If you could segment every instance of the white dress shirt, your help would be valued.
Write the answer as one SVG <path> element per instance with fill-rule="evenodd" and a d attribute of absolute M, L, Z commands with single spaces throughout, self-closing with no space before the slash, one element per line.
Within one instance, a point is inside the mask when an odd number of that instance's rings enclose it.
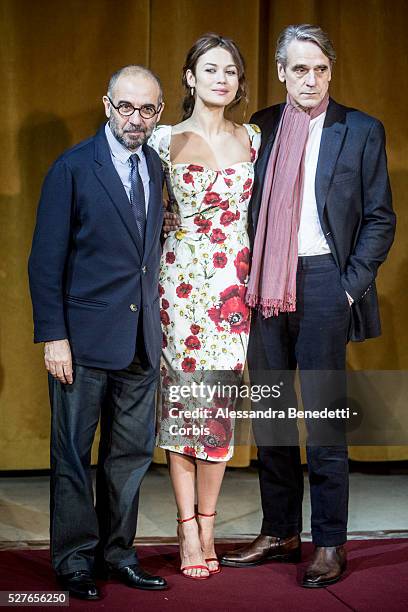
<path fill-rule="evenodd" d="M 115 138 L 107 122 L 105 126 L 105 132 L 111 155 L 111 159 L 125 189 L 127 196 L 130 202 L 130 190 L 131 186 L 130 179 L 130 173 L 131 169 L 130 156 L 135 153 L 137 153 L 140 159 L 139 166 L 139 172 L 142 179 L 145 197 L 146 215 L 148 211 L 149 196 L 150 192 L 149 184 L 150 180 L 148 170 L 146 159 L 141 145 L 136 151 L 130 151 Z"/>
<path fill-rule="evenodd" d="M 298 233 L 298 256 L 309 256 L 326 254 L 331 252 L 321 227 L 317 207 L 315 192 L 315 182 L 318 158 L 323 127 L 326 113 L 323 113 L 310 121 L 308 139 L 306 144 L 304 174 L 304 182 L 300 225 Z"/>

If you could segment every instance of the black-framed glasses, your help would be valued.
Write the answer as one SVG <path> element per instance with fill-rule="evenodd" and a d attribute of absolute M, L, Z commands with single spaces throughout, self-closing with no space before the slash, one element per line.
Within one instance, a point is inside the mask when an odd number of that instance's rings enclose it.
<path fill-rule="evenodd" d="M 147 119 L 151 119 L 160 112 L 163 103 L 160 103 L 158 109 L 153 105 L 147 104 L 140 107 L 134 107 L 131 103 L 127 102 L 121 102 L 117 107 L 113 102 L 109 96 L 107 96 L 111 104 L 118 112 L 122 116 L 126 117 L 130 117 L 137 110 L 142 118 Z"/>

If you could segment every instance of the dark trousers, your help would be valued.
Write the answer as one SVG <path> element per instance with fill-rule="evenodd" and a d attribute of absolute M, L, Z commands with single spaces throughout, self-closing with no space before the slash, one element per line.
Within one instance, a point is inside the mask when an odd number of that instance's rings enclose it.
<path fill-rule="evenodd" d="M 74 365 L 74 384 L 63 385 L 49 375 L 49 386 L 52 412 L 51 435 L 51 517 L 50 532 L 52 565 L 59 575 L 81 570 L 93 571 L 95 563 L 103 562 L 109 567 L 121 567 L 138 562 L 133 545 L 137 523 L 138 499 L 140 484 L 150 464 L 154 448 L 155 406 L 155 395 L 159 371 L 150 366 L 144 353 L 138 350 L 133 362 L 127 369 L 112 371 Z M 92 445 L 99 420 L 101 424 L 95 508 L 90 467 Z"/>
<path fill-rule="evenodd" d="M 325 407 L 340 407 L 346 403 L 345 361 L 350 315 L 350 307 L 340 280 L 340 273 L 331 255 L 299 257 L 297 275 L 297 311 L 265 319 L 257 313 L 253 317 L 248 353 L 248 360 L 251 382 L 283 383 L 280 407 L 297 407 L 297 399 L 294 384 L 294 371 L 299 368 L 301 393 L 304 411 Z M 302 531 L 303 472 L 301 464 L 296 421 L 285 420 L 284 426 L 277 421 L 266 423 L 259 420 L 253 426 L 258 446 L 259 474 L 263 515 L 262 534 L 285 538 Z M 313 541 L 318 546 L 335 546 L 346 542 L 348 500 L 348 457 L 344 430 L 337 428 L 336 435 L 325 436 L 324 426 L 317 420 L 306 420 L 308 437 L 307 454 L 312 514 L 311 525 Z"/>

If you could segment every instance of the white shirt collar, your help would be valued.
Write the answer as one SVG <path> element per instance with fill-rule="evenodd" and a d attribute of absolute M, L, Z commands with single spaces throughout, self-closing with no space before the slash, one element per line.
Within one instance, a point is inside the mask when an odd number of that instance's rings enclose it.
<path fill-rule="evenodd" d="M 320 124 L 323 126 L 325 119 L 327 110 L 310 121 L 310 126 L 312 127 L 316 124 Z"/>

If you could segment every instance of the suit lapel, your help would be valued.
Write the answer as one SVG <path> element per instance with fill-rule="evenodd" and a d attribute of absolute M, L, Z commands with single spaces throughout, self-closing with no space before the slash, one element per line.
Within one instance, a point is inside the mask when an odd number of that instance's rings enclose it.
<path fill-rule="evenodd" d="M 141 260 L 143 256 L 142 246 L 138 237 L 138 233 L 135 219 L 125 190 L 121 180 L 113 164 L 109 148 L 105 134 L 105 128 L 103 125 L 95 137 L 95 173 L 98 179 L 104 187 L 137 248 Z"/>
<path fill-rule="evenodd" d="M 328 192 L 337 161 L 347 130 L 345 123 L 345 108 L 330 99 L 323 128 L 318 159 L 315 182 L 315 192 L 317 205 L 320 218 L 322 220 Z"/>
<path fill-rule="evenodd" d="M 152 153 L 149 146 L 145 145 L 144 144 L 143 149 L 145 155 L 149 173 L 150 180 L 149 187 L 149 201 L 147 218 L 146 223 L 145 246 L 144 251 L 143 261 L 147 261 L 151 250 L 155 242 L 155 239 L 162 226 L 162 213 L 163 209 L 162 198 L 162 185 L 161 176 L 153 159 Z"/>
<path fill-rule="evenodd" d="M 262 157 L 266 148 L 272 149 L 270 145 L 274 142 L 279 124 L 281 118 L 286 105 L 284 102 L 271 108 L 270 112 L 267 116 L 262 123 L 262 136 L 261 145 L 259 153 L 259 157 Z"/>

